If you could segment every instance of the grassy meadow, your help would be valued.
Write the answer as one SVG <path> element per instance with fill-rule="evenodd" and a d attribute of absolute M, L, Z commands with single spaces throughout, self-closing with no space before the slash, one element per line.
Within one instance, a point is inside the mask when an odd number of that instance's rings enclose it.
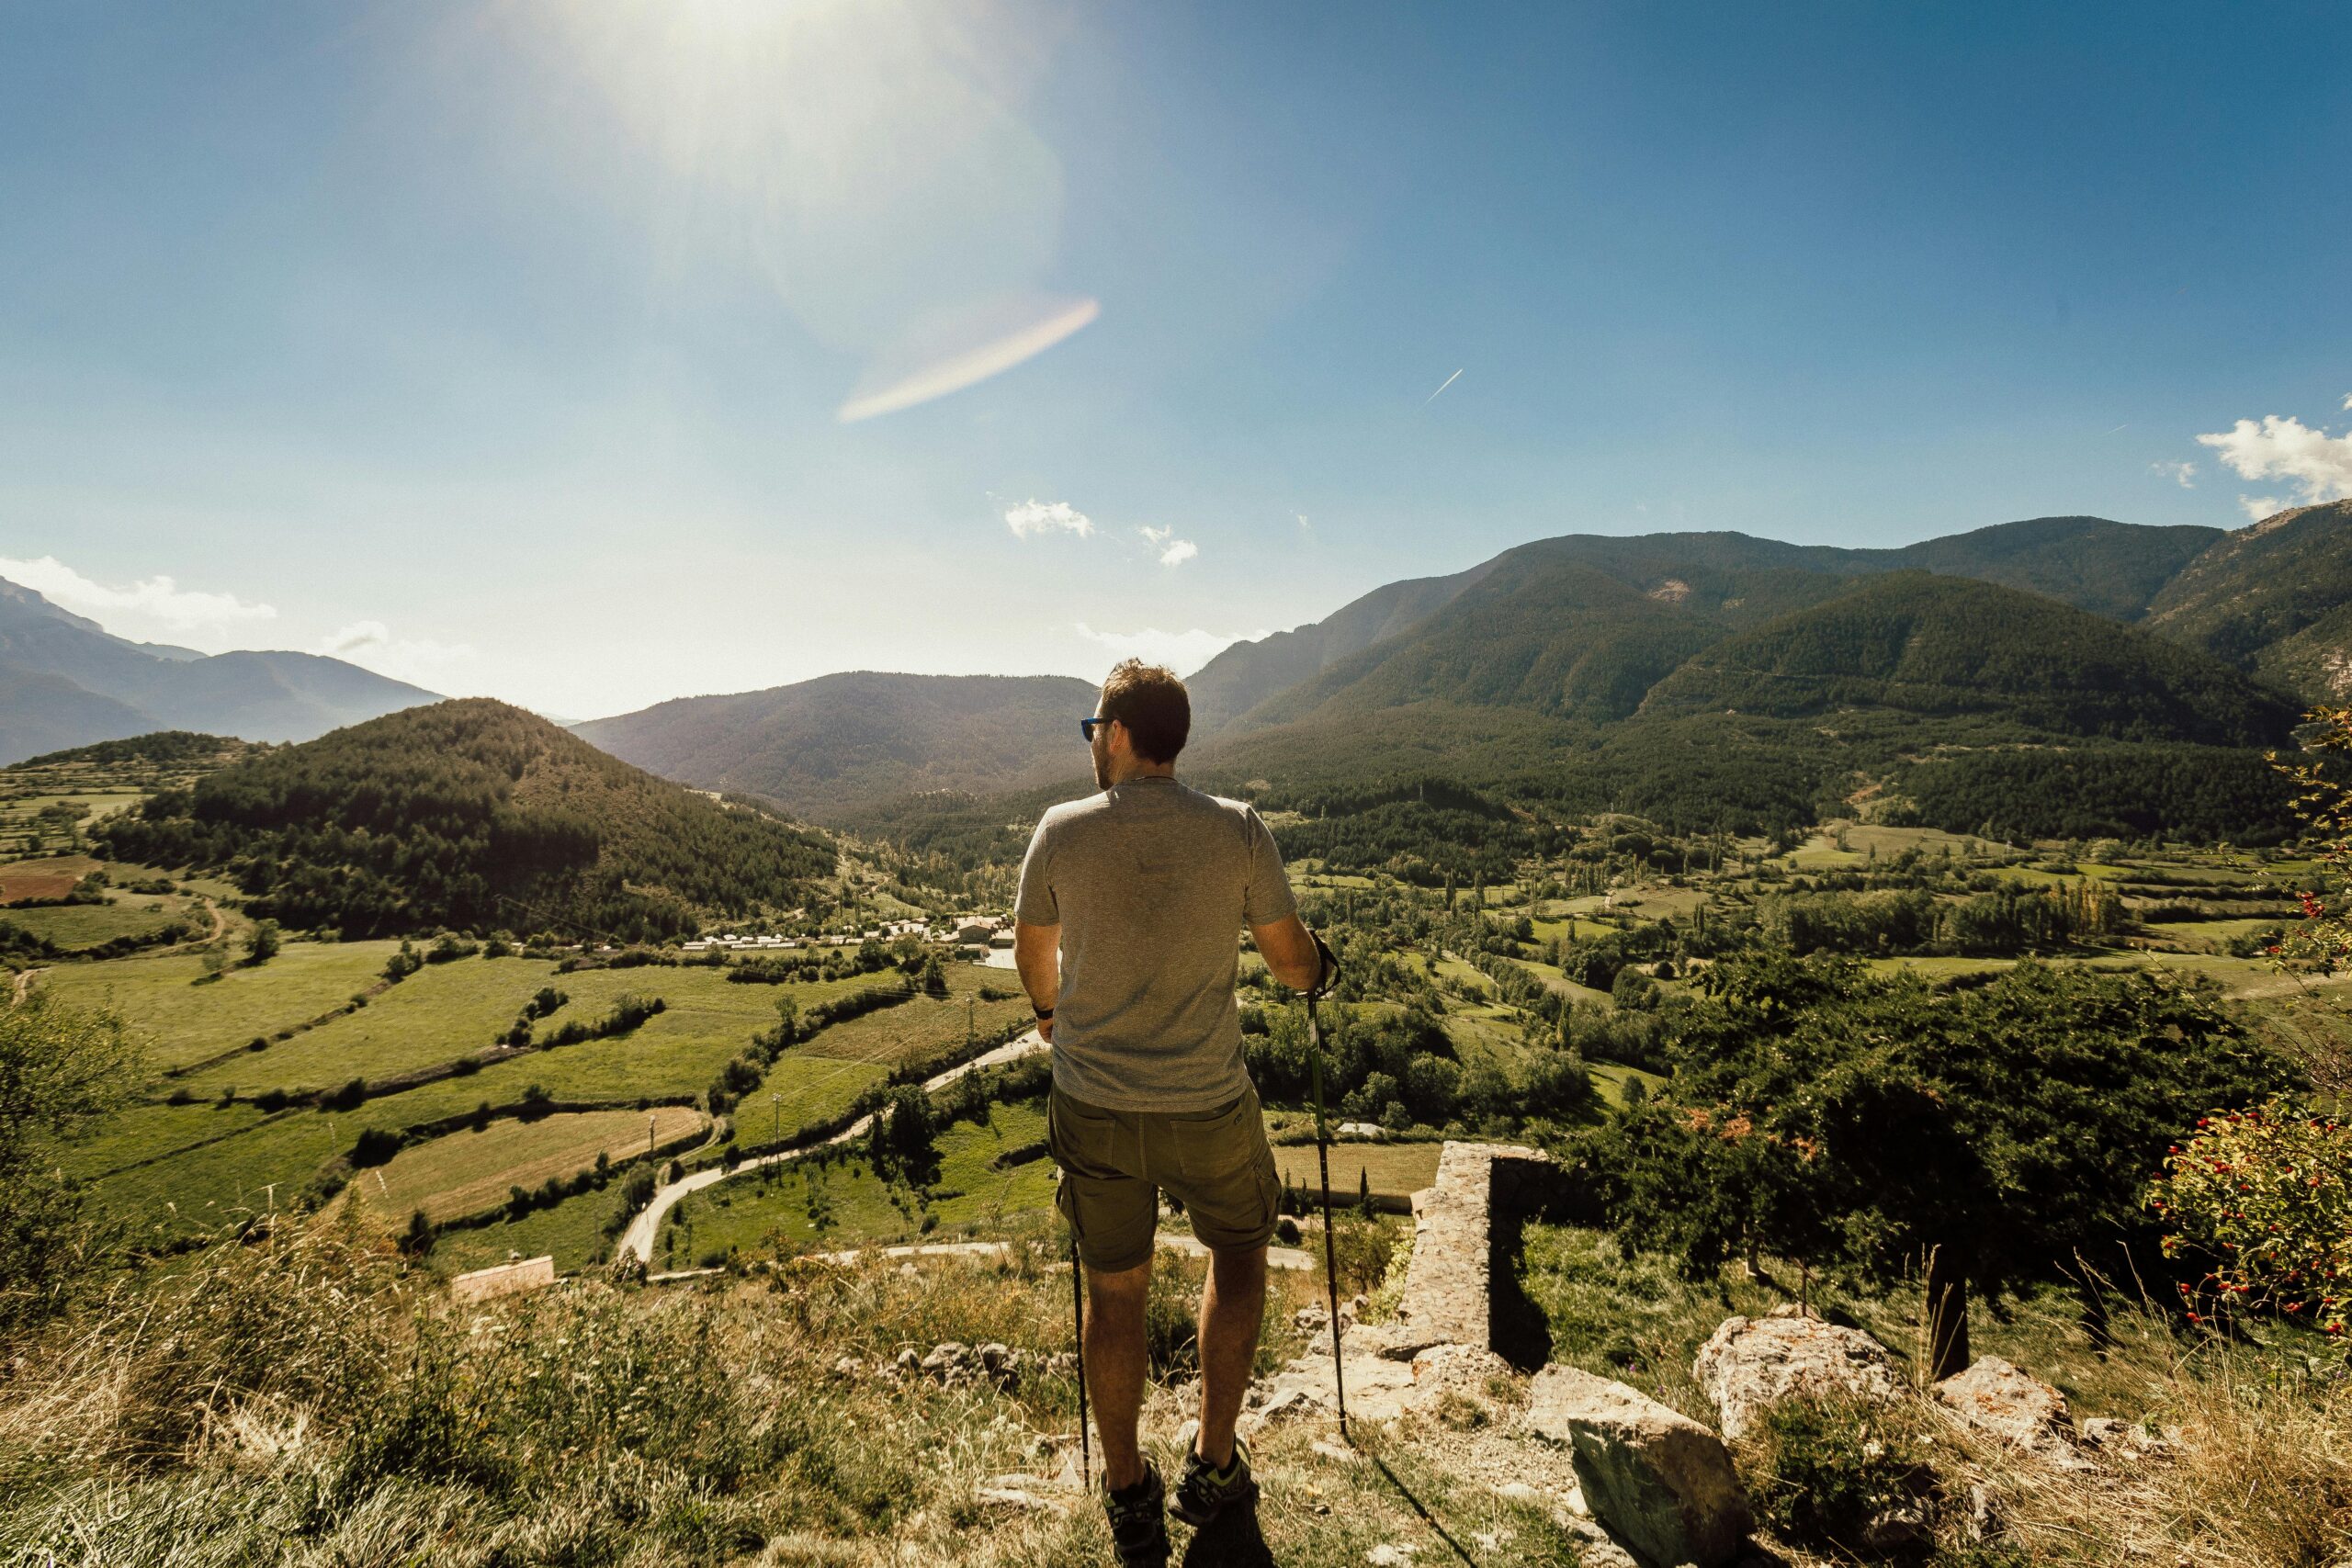
<path fill-rule="evenodd" d="M 994 1105 L 986 1125 L 959 1120 L 939 1134 L 940 1173 L 926 1200 L 879 1179 L 863 1159 L 819 1165 L 795 1161 L 766 1167 L 690 1196 L 672 1211 L 656 1243 L 656 1264 L 717 1259 L 731 1250 L 749 1258 L 996 1233 L 1008 1216 L 1039 1215 L 1051 1206 L 1055 1168 L 1044 1157 L 1007 1160 L 1005 1156 L 1040 1151 L 1046 1133 L 1042 1101 Z"/>
<path fill-rule="evenodd" d="M 594 1168 L 601 1156 L 615 1164 L 673 1144 L 708 1126 L 708 1118 L 690 1107 L 662 1106 L 646 1112 L 624 1110 L 555 1114 L 527 1121 L 500 1120 L 481 1128 L 468 1128 L 405 1148 L 385 1165 L 358 1172 L 345 1190 L 351 1201 L 386 1224 L 396 1224 L 419 1209 L 435 1224 L 482 1213 L 506 1201 L 512 1186 L 534 1190 L 549 1179 L 568 1179 Z"/>

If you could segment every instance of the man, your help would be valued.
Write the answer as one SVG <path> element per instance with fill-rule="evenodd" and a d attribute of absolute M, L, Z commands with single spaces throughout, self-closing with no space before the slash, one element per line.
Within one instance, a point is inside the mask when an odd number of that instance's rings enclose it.
<path fill-rule="evenodd" d="M 1175 781 L 1172 767 L 1189 735 L 1189 694 L 1171 671 L 1129 660 L 1110 671 L 1092 717 L 1081 721 L 1101 794 L 1051 808 L 1039 823 L 1023 867 L 1016 910 L 1015 961 L 1054 1056 L 1047 1142 L 1062 1174 L 1057 1202 L 1075 1231 L 1089 1292 L 1083 1356 L 1105 1468 L 1105 1500 L 1120 1560 L 1130 1568 L 1159 1568 L 1170 1553 L 1163 1507 L 1197 1528 L 1258 1495 L 1235 1429 L 1257 1348 L 1265 1295 L 1266 1246 L 1276 1223 L 1280 1181 L 1242 1055 L 1235 995 L 1240 929 L 1246 924 L 1276 979 L 1303 991 L 1324 977 L 1324 950 L 1298 919 L 1272 835 L 1250 806 L 1197 793 Z M 1137 1420 L 1148 1367 L 1145 1313 L 1160 1191 L 1181 1200 L 1212 1260 L 1197 1321 L 1203 1390 L 1197 1437 L 1171 1500 L 1138 1445 Z"/>

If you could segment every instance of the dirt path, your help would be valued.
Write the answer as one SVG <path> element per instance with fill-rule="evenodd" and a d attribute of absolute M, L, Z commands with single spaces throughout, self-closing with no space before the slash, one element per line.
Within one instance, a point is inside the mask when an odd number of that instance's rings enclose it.
<path fill-rule="evenodd" d="M 649 1265 L 662 1220 L 674 1203 L 686 1195 L 738 1175 L 797 1159 L 819 1149 L 846 1143 L 865 1134 L 872 1117 L 861 1117 L 842 1132 L 817 1144 L 743 1161 L 731 1170 L 718 1166 L 690 1174 L 659 1190 L 646 1208 L 634 1217 L 622 1236 L 616 1253 Z M 932 1093 L 972 1071 L 1024 1057 L 1047 1047 L 1034 1030 L 1013 1041 L 924 1081 L 923 1090 Z"/>
<path fill-rule="evenodd" d="M 33 981 L 44 970 L 38 967 L 18 972 L 14 978 L 12 1005 L 19 1005 L 24 1001 Z"/>

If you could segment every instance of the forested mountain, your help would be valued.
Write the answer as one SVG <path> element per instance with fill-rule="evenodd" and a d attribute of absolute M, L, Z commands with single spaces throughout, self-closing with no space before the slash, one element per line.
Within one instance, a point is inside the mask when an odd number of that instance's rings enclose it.
<path fill-rule="evenodd" d="M 2307 702 L 2344 702 L 2352 693 L 2352 500 L 2284 511 L 2251 527 L 2225 536 L 2180 571 L 2154 600 L 2146 623 L 2153 628 L 2290 688 Z"/>
<path fill-rule="evenodd" d="M 855 808 L 896 796 L 929 791 L 998 792 L 1065 782 L 1082 786 L 1091 768 L 1077 721 L 1093 712 L 1097 687 L 1069 677 L 937 676 L 858 671 L 757 692 L 678 699 L 631 714 L 579 724 L 576 734 L 621 759 L 697 787 L 758 795 L 810 819 L 837 822 Z"/>
<path fill-rule="evenodd" d="M 1543 586 L 1525 593 L 1523 579 L 1579 566 L 1686 613 L 1703 624 L 1748 625 L 1835 592 L 1836 584 L 1816 580 L 1917 570 L 1982 580 L 2047 596 L 2112 618 L 2136 620 L 2172 575 L 2224 535 L 2215 528 L 2137 526 L 2093 517 L 2048 517 L 1998 525 L 1898 548 L 1863 549 L 1799 546 L 1728 532 L 1618 536 L 1568 535 L 1516 547 L 1461 574 L 1394 583 L 1353 602 L 1324 621 L 1227 649 L 1192 678 L 1197 731 L 1207 736 L 1242 720 L 1251 726 L 1299 718 L 1366 677 L 1374 646 L 1402 636 L 1432 634 L 1453 648 L 1477 635 L 1469 619 L 1485 604 L 1517 624 L 1540 612 Z M 1550 705 L 1555 711 L 1606 709 L 1612 704 L 1593 697 L 1632 677 L 1602 676 L 1602 670 L 1646 666 L 1657 655 L 1620 648 L 1577 674 L 1577 695 Z M 1427 668 L 1392 670 L 1358 695 L 1358 703 L 1428 683 Z M 1416 662 L 1447 663 L 1458 656 L 1442 645 Z M 1666 640 L 1688 640 L 1697 635 L 1687 628 Z M 1581 602 L 1569 607 L 1584 615 L 1595 606 Z M 1627 629 L 1636 643 L 1654 638 Z M 1478 656 L 1492 671 L 1497 657 Z"/>
<path fill-rule="evenodd" d="M 204 778 L 190 791 L 166 791 L 98 830 L 109 855 L 149 864 L 225 869 L 254 899 L 251 912 L 297 927 L 335 928 L 348 937 L 458 928 L 643 939 L 693 930 L 703 919 L 799 904 L 808 881 L 831 873 L 835 856 L 828 840 L 750 806 L 725 806 L 617 761 L 537 716 L 489 699 L 461 699 L 410 710 L 249 758 Z"/>
<path fill-rule="evenodd" d="M 2341 507 L 2311 509 L 2236 536 L 2198 527 L 2143 528 L 2093 517 L 2032 518 L 1889 550 L 1801 546 L 1727 532 L 1549 537 L 1511 548 L 1460 574 L 1391 583 L 1315 625 L 1229 649 L 1191 677 L 1195 716 L 1189 774 L 1326 826 L 1291 826 L 1290 837 L 1352 854 L 1439 834 L 1453 855 L 1507 852 L 1514 802 L 1569 813 L 1626 811 L 1680 827 L 1792 827 L 1847 810 L 1857 791 L 1882 791 L 1940 827 L 2136 835 L 2163 829 L 2250 840 L 2284 831 L 2286 798 L 2259 750 L 2289 741 L 2298 701 L 2272 682 L 2293 678 L 2307 695 L 2343 667 L 2336 606 L 2352 604 L 2352 555 Z M 1088 782 L 1069 722 L 1093 700 L 1086 682 L 857 675 L 729 697 L 696 698 L 580 727 L 581 734 L 674 779 L 753 792 L 824 819 L 911 842 L 975 842 Z"/>
<path fill-rule="evenodd" d="M 2118 740 L 2260 746 L 2283 742 L 2299 715 L 2291 702 L 2197 650 L 2039 596 L 1983 582 L 1921 572 L 1869 580 L 1846 593 L 1713 645 L 1657 684 L 1644 706 L 1646 713 L 1735 712 L 1795 718 L 1880 708 L 1924 717 L 1987 717 L 2043 734 Z"/>
<path fill-rule="evenodd" d="M 45 751 L 166 728 L 202 730 L 255 740 L 305 740 L 341 726 L 435 700 L 435 694 L 332 658 L 288 651 L 239 651 L 209 656 L 165 645 L 143 644 L 113 636 L 96 623 L 62 610 L 31 590 L 0 581 L 0 766 Z"/>
<path fill-rule="evenodd" d="M 1227 648 L 1188 679 L 1196 731 L 1207 735 L 1272 696 L 1314 676 L 1328 666 L 1401 631 L 1444 607 L 1452 599 L 1481 580 L 1501 557 L 1461 573 L 1389 583 L 1347 604 L 1324 620 Z"/>

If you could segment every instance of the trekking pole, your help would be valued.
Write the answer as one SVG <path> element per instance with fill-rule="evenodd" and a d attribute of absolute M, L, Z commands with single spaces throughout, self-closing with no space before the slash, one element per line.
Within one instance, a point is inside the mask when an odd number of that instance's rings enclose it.
<path fill-rule="evenodd" d="M 1083 1285 L 1076 1229 L 1073 1224 L 1070 1235 L 1069 1254 L 1073 1288 L 1073 1313 L 1078 1381 L 1082 1490 L 1091 1490 L 1091 1453 L 1087 1389 L 1083 1347 Z"/>
<path fill-rule="evenodd" d="M 1310 1078 L 1315 1110 L 1329 1322 L 1332 1342 L 1335 1394 L 1341 1438 L 1352 1447 L 1354 1438 L 1349 1430 L 1345 1399 L 1334 1229 L 1329 1175 L 1329 1141 L 1322 1068 L 1322 1053 L 1317 1001 L 1338 972 L 1338 960 L 1318 933 L 1314 934 L 1320 969 L 1317 982 L 1305 994 L 1310 1052 Z"/>
<path fill-rule="evenodd" d="M 1328 1154 L 1329 1142 L 1323 1080 L 1321 1040 L 1316 1003 L 1340 971 L 1338 959 L 1318 933 L 1313 933 L 1323 969 L 1315 986 L 1306 991 L 1306 1009 L 1310 1051 L 1310 1077 L 1315 1110 L 1325 1242 L 1327 1290 L 1330 1321 L 1335 1395 L 1341 1438 L 1351 1449 L 1357 1446 L 1347 1417 L 1336 1262 L 1336 1249 L 1329 1176 Z M 1478 1568 L 1473 1556 L 1414 1494 L 1378 1452 L 1360 1450 L 1416 1514 L 1467 1568 Z"/>

